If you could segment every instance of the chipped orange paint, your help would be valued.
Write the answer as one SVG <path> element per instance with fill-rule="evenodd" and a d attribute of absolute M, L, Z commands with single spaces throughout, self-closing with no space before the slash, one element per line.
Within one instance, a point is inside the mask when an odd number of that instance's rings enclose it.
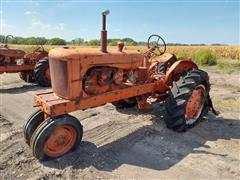
<path fill-rule="evenodd" d="M 180 74 L 184 72 L 186 72 L 190 70 L 191 69 L 198 69 L 198 66 L 190 59 L 186 60 L 179 60 L 177 61 L 167 70 L 166 75 L 166 84 L 168 85 L 172 85 L 172 83 L 174 79 L 174 77 L 175 77 Z"/>
<path fill-rule="evenodd" d="M 204 101 L 203 102 L 205 91 L 204 87 L 200 86 L 198 86 L 192 93 L 186 105 L 185 112 L 186 121 L 187 120 L 193 119 L 200 111 Z"/>
<path fill-rule="evenodd" d="M 24 71 L 30 71 L 34 69 L 35 65 L 5 65 L 1 66 L 0 64 L 0 74 L 5 72 L 10 73 L 14 73 Z"/>
<path fill-rule="evenodd" d="M 52 82 L 53 92 L 48 93 L 38 94 L 35 97 L 36 104 L 49 116 L 57 116 L 81 109 L 93 108 L 108 103 L 133 97 L 139 97 L 148 95 L 153 96 L 156 94 L 166 94 L 170 87 L 169 86 L 175 74 L 180 73 L 187 69 L 196 68 L 198 67 L 190 60 L 180 60 L 174 63 L 167 71 L 166 75 L 160 74 L 155 71 L 149 71 L 147 70 L 153 66 L 147 67 L 142 66 L 144 61 L 150 61 L 145 56 L 137 51 L 125 51 L 119 52 L 118 50 L 108 49 L 108 53 L 104 53 L 99 50 L 94 48 L 90 49 L 82 48 L 57 48 L 50 51 L 49 55 L 50 61 L 50 70 Z M 106 92 L 109 85 L 95 88 L 94 95 L 89 94 L 83 89 L 86 72 L 93 67 L 97 68 L 108 67 L 115 68 L 119 70 L 124 70 L 128 72 L 133 71 L 137 74 L 140 74 L 135 83 L 122 86 L 119 83 L 119 79 L 112 89 Z M 148 107 L 143 101 L 139 103 L 139 107 Z M 89 82 L 95 81 L 91 75 Z M 166 95 L 161 95 L 161 100 L 165 99 Z M 152 65 L 157 66 L 156 61 Z M 106 72 L 104 69 L 102 72 Z"/>
<path fill-rule="evenodd" d="M 53 132 L 48 139 L 44 146 L 44 152 L 47 156 L 52 157 L 58 157 L 63 155 L 71 149 L 74 145 L 78 139 L 77 138 L 77 134 L 76 129 L 69 125 L 65 125 L 60 127 L 59 127 L 53 131 Z"/>

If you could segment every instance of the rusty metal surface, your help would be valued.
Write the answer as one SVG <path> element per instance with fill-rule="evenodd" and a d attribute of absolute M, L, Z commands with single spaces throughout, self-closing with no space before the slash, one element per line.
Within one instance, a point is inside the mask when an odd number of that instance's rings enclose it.
<path fill-rule="evenodd" d="M 154 88 L 156 88 L 156 83 L 148 83 L 150 84 L 145 84 L 137 86 L 121 89 L 93 96 L 89 96 L 88 98 L 84 98 L 79 101 L 75 100 L 69 100 L 62 98 L 58 96 L 54 93 L 52 92 L 48 93 L 44 93 L 35 95 L 35 102 L 43 111 L 51 116 L 55 116 L 71 112 L 80 109 L 85 109 L 98 106 L 107 103 L 136 96 L 148 93 L 151 93 Z"/>
<path fill-rule="evenodd" d="M 12 49 L 1 47 L 0 50 L 0 56 L 13 57 L 17 59 L 18 58 L 23 58 L 23 57 L 25 54 L 25 52 L 21 50 L 17 49 Z"/>
<path fill-rule="evenodd" d="M 68 75 L 68 62 L 66 61 L 60 61 L 50 60 L 49 63 L 51 80 L 52 88 L 55 93 L 62 97 L 64 97 L 66 98 L 70 96 L 69 94 L 68 87 L 69 76 L 71 72 L 70 70 Z M 78 68 L 78 73 L 80 73 L 80 67 L 76 67 Z M 80 74 L 77 75 L 79 75 L 78 79 L 80 78 Z M 72 72 L 75 73 L 75 72 L 76 71 Z M 71 80 L 73 80 L 72 78 Z"/>
<path fill-rule="evenodd" d="M 34 51 L 30 52 L 27 52 L 24 57 L 23 59 L 24 59 L 25 64 L 36 64 L 36 62 L 43 58 L 48 57 L 48 52 L 44 51 Z"/>
<path fill-rule="evenodd" d="M 105 53 L 107 52 L 107 32 L 108 31 L 104 30 L 102 31 L 101 32 L 101 51 Z"/>
<path fill-rule="evenodd" d="M 124 42 L 118 42 L 118 51 L 122 52 L 124 47 Z"/>
<path fill-rule="evenodd" d="M 29 71 L 33 70 L 35 65 L 23 65 L 25 66 L 19 65 L 3 65 L 5 66 L 0 66 L 0 74 L 6 72 L 10 73 L 14 73 L 22 71 Z"/>
<path fill-rule="evenodd" d="M 101 66 L 117 68 L 127 70 L 136 69 L 141 66 L 143 61 L 144 57 L 143 55 L 136 51 L 128 51 L 120 52 L 116 49 L 109 49 L 107 53 L 102 53 L 99 49 L 95 48 L 72 48 L 66 49 L 62 48 L 52 49 L 49 53 L 50 63 L 50 69 L 52 85 L 53 90 L 60 96 L 69 99 L 73 99 L 79 96 L 79 92 L 82 92 L 82 79 L 88 70 L 93 67 L 97 67 Z M 66 66 L 57 67 L 53 64 L 59 64 L 66 62 Z"/>
<path fill-rule="evenodd" d="M 157 68 L 157 64 L 159 60 L 145 66 L 141 66 L 149 60 L 137 51 L 127 51 L 119 52 L 118 49 L 109 49 L 108 53 L 104 53 L 95 48 L 58 48 L 50 51 L 49 55 L 50 59 L 50 69 L 52 80 L 52 84 L 54 95 L 53 97 L 45 96 L 37 99 L 36 103 L 45 107 L 45 112 L 51 116 L 74 111 L 78 109 L 84 109 L 101 105 L 106 103 L 141 95 L 149 94 L 154 96 L 156 93 L 160 94 L 165 93 L 168 91 L 174 76 L 188 69 L 197 68 L 196 64 L 189 60 L 180 60 L 174 63 L 167 71 L 166 75 L 158 74 Z M 139 107 L 143 108 L 148 107 L 148 104 L 143 100 L 139 103 Z M 160 57 L 167 60 L 173 56 L 170 55 Z M 54 97 L 58 98 L 52 101 L 50 99 Z M 62 64 L 62 66 L 57 66 L 57 64 Z M 162 99 L 167 96 L 162 96 L 161 101 Z M 127 77 L 126 81 L 123 77 Z"/>
<path fill-rule="evenodd" d="M 107 10 L 103 12 L 102 13 L 102 24 L 101 39 L 101 51 L 106 53 L 107 51 L 107 38 L 106 23 L 106 17 L 110 12 L 111 11 Z"/>
<path fill-rule="evenodd" d="M 164 62 L 170 60 L 173 56 L 173 54 L 169 53 L 164 53 L 163 55 L 157 56 L 152 57 L 150 60 L 152 63 L 155 62 Z"/>
<path fill-rule="evenodd" d="M 122 57 L 130 55 L 134 55 L 140 57 L 145 57 L 139 51 L 135 50 L 124 50 L 123 52 L 119 52 L 116 48 L 109 48 L 108 52 L 107 53 L 103 53 L 99 48 L 90 48 L 72 47 L 65 47 L 61 48 L 55 48 L 51 50 L 50 49 L 49 56 L 51 59 L 64 60 L 64 61 L 71 60 L 77 60 L 86 58 L 89 59 L 100 57 L 106 57 L 117 56 Z"/>
<path fill-rule="evenodd" d="M 108 53 L 104 53 L 99 50 L 100 49 L 94 48 L 71 48 L 67 49 L 62 48 L 58 48 L 51 50 L 49 53 L 49 57 L 51 60 L 70 61 L 78 61 L 80 60 L 82 66 L 87 67 L 99 65 L 104 66 L 116 67 L 126 69 L 135 69 L 142 65 L 143 60 L 144 56 L 137 51 L 133 50 L 131 50 L 120 52 L 116 49 L 110 49 L 109 48 Z"/>
<path fill-rule="evenodd" d="M 189 59 L 187 60 L 181 60 L 177 61 L 167 70 L 166 75 L 166 84 L 171 85 L 172 85 L 173 78 L 176 77 L 182 73 L 182 72 L 187 71 L 191 69 L 198 69 L 198 67 L 194 62 Z"/>
<path fill-rule="evenodd" d="M 41 95 L 37 95 L 35 98 L 36 103 L 42 108 L 42 110 L 50 116 L 55 116 L 71 112 L 80 109 L 85 109 L 102 105 L 107 103 L 138 96 L 139 97 L 150 96 L 157 97 L 157 101 L 164 100 L 167 96 L 165 95 L 171 85 L 174 77 L 183 72 L 190 69 L 197 68 L 197 65 L 190 60 L 178 60 L 169 68 L 166 74 L 158 74 L 157 65 L 160 61 L 166 61 L 174 56 L 168 54 L 159 58 L 155 61 L 149 63 L 148 56 L 141 54 L 137 51 L 125 51 L 121 52 L 117 49 L 109 49 L 107 53 L 100 52 L 101 50 L 94 48 L 57 48 L 50 51 L 49 55 L 50 59 L 50 71 L 51 73 L 53 93 Z M 138 105 L 140 109 L 150 107 L 145 98 L 140 98 Z M 56 65 L 58 64 L 63 64 L 60 66 Z"/>
<path fill-rule="evenodd" d="M 0 48 L 0 74 L 5 72 L 8 73 L 14 73 L 24 71 L 32 71 L 34 68 L 36 63 L 41 59 L 48 56 L 48 52 L 44 51 L 34 51 L 25 53 L 24 51 L 16 49 L 2 48 Z M 17 63 L 17 60 L 21 59 L 21 64 Z"/>

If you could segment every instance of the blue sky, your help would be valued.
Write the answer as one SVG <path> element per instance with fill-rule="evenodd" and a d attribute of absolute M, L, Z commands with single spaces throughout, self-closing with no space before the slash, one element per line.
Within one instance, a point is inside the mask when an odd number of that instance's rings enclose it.
<path fill-rule="evenodd" d="M 204 43 L 208 44 L 213 43 L 240 44 L 239 39 L 239 1 L 209 0 L 199 0 L 195 1 L 185 0 L 180 1 L 172 0 L 164 0 L 141 1 L 143 0 L 129 2 L 120 0 L 108 2 L 109 0 L 99 2 L 96 0 L 94 2 L 75 0 L 74 1 L 42 0 L 29 1 L 25 0 L 1 0 L 1 34 L 12 34 L 15 36 L 22 36 L 26 37 L 33 36 L 44 36 L 48 38 L 59 37 L 70 40 L 80 36 L 86 40 L 99 38 L 101 26 L 101 12 L 106 9 L 110 9 L 110 14 L 107 19 L 108 38 L 117 38 L 130 37 L 138 41 L 146 41 L 149 35 L 154 33 L 159 34 L 169 43 L 177 42 L 180 43 Z"/>

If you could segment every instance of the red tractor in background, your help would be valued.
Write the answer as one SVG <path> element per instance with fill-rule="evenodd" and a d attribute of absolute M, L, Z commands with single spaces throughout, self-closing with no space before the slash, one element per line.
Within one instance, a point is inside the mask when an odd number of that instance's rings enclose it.
<path fill-rule="evenodd" d="M 34 50 L 30 52 L 26 52 L 22 50 L 17 49 L 9 48 L 7 44 L 9 38 L 13 38 L 13 36 L 11 35 L 7 35 L 4 41 L 6 45 L 1 45 L 0 48 L 0 74 L 5 73 L 14 73 L 18 72 L 21 79 L 28 83 L 32 82 L 36 82 L 37 83 L 41 86 L 46 87 L 51 85 L 48 57 L 48 52 L 44 50 L 43 46 L 38 47 Z"/>

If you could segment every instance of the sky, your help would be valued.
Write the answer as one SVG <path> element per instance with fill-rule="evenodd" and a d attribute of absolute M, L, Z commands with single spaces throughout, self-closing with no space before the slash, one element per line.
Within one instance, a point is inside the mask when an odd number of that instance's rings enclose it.
<path fill-rule="evenodd" d="M 10 34 L 17 36 L 29 37 L 34 36 L 50 38 L 57 37 L 63 38 L 67 40 L 71 40 L 75 38 L 81 37 L 85 40 L 96 39 L 100 39 L 101 21 L 101 12 L 109 8 L 110 12 L 107 18 L 108 38 L 121 38 L 130 37 L 137 41 L 146 41 L 151 34 L 158 34 L 162 36 L 167 43 L 187 43 L 191 44 L 198 43 L 212 44 L 212 43 L 235 44 L 240 44 L 239 25 L 239 6 L 240 2 L 236 0 L 149 0 L 131 0 L 133 1 L 119 0 L 115 1 L 111 0 L 92 0 L 87 1 L 77 0 L 35 0 L 30 1 L 26 0 L 0 0 L 1 9 L 0 12 L 1 17 L 0 21 L 1 33 L 5 35 Z"/>

